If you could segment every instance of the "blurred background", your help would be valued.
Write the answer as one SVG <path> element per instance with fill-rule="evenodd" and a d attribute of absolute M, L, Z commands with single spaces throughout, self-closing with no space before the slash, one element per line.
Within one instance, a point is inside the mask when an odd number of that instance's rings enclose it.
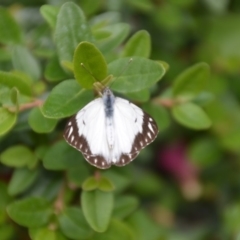
<path fill-rule="evenodd" d="M 140 200 L 140 205 L 149 215 L 149 220 L 145 223 L 146 219 L 142 212 L 135 216 L 145 225 L 149 225 L 148 234 L 153 234 L 160 229 L 163 233 L 163 237 L 158 239 L 184 240 L 207 239 L 240 239 L 240 81 L 240 0 L 109 0 L 76 0 L 83 10 L 90 21 L 96 15 L 109 11 L 116 12 L 120 20 L 131 25 L 131 33 L 144 29 L 150 33 L 152 44 L 151 59 L 159 59 L 169 64 L 169 70 L 153 92 L 153 96 L 160 95 L 170 86 L 177 75 L 190 66 L 198 62 L 205 62 L 209 64 L 211 69 L 211 75 L 208 82 L 209 93 L 205 95 L 199 100 L 212 121 L 210 129 L 202 131 L 196 131 L 182 126 L 174 121 L 165 107 L 158 139 L 140 155 L 137 161 L 123 169 L 112 169 L 124 173 L 131 186 L 125 190 L 137 195 Z M 33 54 L 38 59 L 42 70 L 46 64 L 46 60 L 54 51 L 51 33 L 49 27 L 40 14 L 39 8 L 44 4 L 60 5 L 67 1 L 55 0 L 21 0 L 17 1 L 9 0 L 0 0 L 0 5 L 8 9 L 24 31 L 24 37 L 27 45 Z M 30 136 L 45 139 L 28 132 L 24 139 L 23 135 L 14 137 L 14 131 L 10 137 L 6 137 L 4 141 L 0 141 L 0 152 L 13 142 L 17 143 L 30 141 Z M 13 69 L 8 53 L 2 50 L 0 44 L 0 70 L 7 71 Z M 7 183 L 12 170 L 0 164 L 0 180 Z M 24 124 L 24 116 L 19 118 L 18 129 L 28 129 Z M 0 15 L 0 29 L 7 29 L 1 23 Z M 61 124 L 57 131 L 63 130 Z M 50 89 L 55 83 L 49 83 Z M 123 186 L 127 183 L 119 181 Z"/>

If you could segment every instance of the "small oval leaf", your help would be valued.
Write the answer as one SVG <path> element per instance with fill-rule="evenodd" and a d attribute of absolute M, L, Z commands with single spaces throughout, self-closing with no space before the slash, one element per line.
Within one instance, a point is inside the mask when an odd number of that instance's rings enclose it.
<path fill-rule="evenodd" d="M 163 76 L 165 74 L 165 70 L 163 66 L 157 62 L 145 58 L 139 57 L 133 57 L 130 63 L 130 58 L 121 58 L 109 63 L 108 67 L 109 69 L 109 74 L 114 75 L 113 82 L 111 86 L 112 89 L 118 92 L 125 93 L 136 92 L 150 87 L 160 80 Z"/>
<path fill-rule="evenodd" d="M 139 202 L 137 198 L 133 196 L 121 196 L 116 199 L 114 208 L 113 212 L 113 216 L 120 219 L 123 219 L 133 212 L 138 206 L 139 204 Z"/>
<path fill-rule="evenodd" d="M 80 85 L 74 80 L 65 80 L 65 81 L 58 84 L 52 91 L 46 100 L 42 107 L 42 112 L 45 117 L 52 118 L 57 118 L 55 119 L 67 117 L 73 115 L 89 102 L 93 99 L 93 94 L 91 91 L 87 91 L 83 89 L 81 89 Z"/>
<path fill-rule="evenodd" d="M 107 177 L 103 177 L 103 175 L 99 180 L 98 187 L 101 191 L 105 191 L 107 192 L 111 191 L 110 192 L 114 190 L 115 188 L 115 187 L 111 181 Z"/>
<path fill-rule="evenodd" d="M 91 191 L 97 188 L 99 183 L 98 182 L 95 177 L 90 177 L 88 178 L 84 181 L 82 185 L 82 189 L 85 191 Z"/>
<path fill-rule="evenodd" d="M 6 133 L 15 125 L 17 118 L 17 117 L 16 113 L 9 112 L 8 110 L 4 108 L 0 108 L 0 136 Z"/>
<path fill-rule="evenodd" d="M 11 14 L 9 10 L 5 8 L 1 7 L 0 8 L 0 42 L 4 44 L 12 44 L 21 43 L 22 39 L 22 35 L 21 30 L 19 26 L 14 19 Z"/>
<path fill-rule="evenodd" d="M 42 198 L 40 198 L 30 197 L 25 199 L 16 201 L 7 206 L 7 211 L 10 217 L 21 226 L 30 227 L 40 227 L 48 223 L 48 222 L 50 218 L 53 213 L 51 208 L 49 202 Z"/>
<path fill-rule="evenodd" d="M 36 108 L 32 109 L 29 115 L 28 122 L 30 126 L 35 132 L 40 133 L 47 133 L 52 131 L 55 127 L 57 123 L 57 119 L 52 119 L 44 117 L 42 113 L 39 108 Z"/>
<path fill-rule="evenodd" d="M 136 239 L 135 235 L 132 231 L 130 227 L 128 227 L 128 225 L 116 219 L 112 219 L 114 220 L 111 220 L 109 227 L 106 232 L 102 233 L 96 233 L 93 238 L 93 239 L 102 240 L 134 240 Z M 138 239 L 140 239 L 139 237 Z"/>
<path fill-rule="evenodd" d="M 83 213 L 81 209 L 76 207 L 67 207 L 69 208 L 65 208 L 63 212 L 58 216 L 58 220 L 62 231 L 68 238 L 73 239 L 79 240 L 82 239 L 88 239 L 93 233 L 92 229 L 89 226 L 84 217 Z"/>
<path fill-rule="evenodd" d="M 0 159 L 2 163 L 8 166 L 13 167 L 20 167 L 25 166 L 32 163 L 33 162 L 35 162 L 35 157 L 31 150 L 25 146 L 21 145 L 15 145 L 17 146 L 10 147 L 3 152 L 2 153 L 0 156 Z"/>
<path fill-rule="evenodd" d="M 13 48 L 12 55 L 12 62 L 15 69 L 23 72 L 27 74 L 28 74 L 32 79 L 37 80 L 39 79 L 41 75 L 41 71 L 39 62 L 38 61 L 26 47 L 22 46 L 16 46 Z M 24 58 L 24 62 L 23 60 Z"/>
<path fill-rule="evenodd" d="M 76 79 L 82 87 L 91 89 L 94 82 L 104 80 L 107 76 L 107 65 L 105 60 L 103 56 L 99 50 L 92 44 L 88 42 L 81 42 L 76 49 L 74 54 L 74 58 L 73 62 L 74 66 L 74 72 Z"/>
<path fill-rule="evenodd" d="M 22 77 L 17 75 L 20 75 L 16 73 L 16 74 L 13 73 L 0 71 L 0 84 L 2 83 L 4 85 L 8 86 L 9 88 L 16 87 L 19 91 L 21 93 L 28 96 L 31 96 L 32 94 L 31 88 L 29 83 L 28 83 L 21 78 Z"/>
<path fill-rule="evenodd" d="M 105 38 L 104 39 L 97 42 L 97 46 L 99 47 L 100 51 L 104 53 L 108 53 L 110 52 L 120 45 L 125 39 L 128 35 L 130 30 L 130 26 L 128 24 L 124 23 L 115 23 L 117 24 L 112 24 L 108 26 L 101 28 L 101 31 L 108 32 L 110 33 L 109 37 Z"/>
<path fill-rule="evenodd" d="M 37 178 L 39 174 L 38 168 L 37 170 L 30 170 L 27 168 L 20 168 L 15 170 L 12 176 L 12 177 L 8 186 L 8 193 L 11 195 L 16 195 L 23 192 L 24 191 L 32 185 Z"/>
<path fill-rule="evenodd" d="M 112 211 L 113 207 L 113 193 L 111 192 L 103 192 L 99 190 L 95 190 L 93 191 L 83 191 L 81 197 L 81 202 L 84 215 L 86 219 L 89 224 L 93 229 L 94 230 L 98 232 L 103 232 L 107 230 L 109 224 Z"/>
<path fill-rule="evenodd" d="M 53 170 L 58 170 L 73 169 L 77 167 L 82 164 L 83 160 L 85 163 L 85 161 L 79 151 L 78 151 L 67 144 L 65 140 L 63 140 L 56 143 L 48 149 L 44 156 L 43 160 L 43 164 L 46 169 Z"/>
<path fill-rule="evenodd" d="M 189 128 L 195 129 L 196 130 L 200 130 L 209 128 L 211 125 L 211 121 L 207 114 L 206 114 L 202 108 L 195 104 L 189 102 L 183 104 L 177 105 L 172 108 L 172 113 L 175 119 L 181 124 Z"/>
<path fill-rule="evenodd" d="M 59 7 L 58 6 L 46 5 L 42 5 L 40 8 L 40 12 L 43 17 L 49 25 L 50 27 L 54 29 L 56 25 L 56 21 L 59 10 Z"/>
<path fill-rule="evenodd" d="M 173 84 L 173 93 L 175 96 L 194 97 L 198 95 L 201 92 L 206 89 L 207 85 L 207 81 L 209 77 L 210 73 L 210 69 L 208 64 L 207 64 L 203 62 L 202 63 L 198 63 L 192 66 L 181 73 L 175 80 Z"/>
<path fill-rule="evenodd" d="M 124 57 L 133 56 L 137 56 L 142 57 L 149 58 L 151 51 L 151 41 L 150 36 L 148 32 L 144 30 L 139 30 L 141 31 L 136 32 L 128 41 L 125 46 L 122 55 Z"/>
<path fill-rule="evenodd" d="M 80 7 L 76 4 L 72 2 L 67 2 L 61 6 L 60 10 L 57 17 L 56 28 L 55 33 L 55 37 L 57 49 L 60 60 L 60 62 L 64 61 L 68 61 L 72 62 L 74 51 L 78 44 L 83 41 L 91 41 L 92 37 L 90 29 L 87 23 L 83 12 Z"/>

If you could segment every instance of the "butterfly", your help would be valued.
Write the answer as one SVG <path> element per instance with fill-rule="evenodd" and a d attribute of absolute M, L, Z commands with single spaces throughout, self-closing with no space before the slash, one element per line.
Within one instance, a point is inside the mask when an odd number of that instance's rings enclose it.
<path fill-rule="evenodd" d="M 140 108 L 127 100 L 119 97 L 115 97 L 111 90 L 107 86 L 102 92 L 102 96 L 90 102 L 67 122 L 64 132 L 64 138 L 71 146 L 82 152 L 85 159 L 92 165 L 101 169 L 106 169 L 114 165 L 119 166 L 124 166 L 136 158 L 141 150 L 149 144 L 154 141 L 158 133 L 158 128 L 156 123 L 152 117 L 151 117 Z"/>

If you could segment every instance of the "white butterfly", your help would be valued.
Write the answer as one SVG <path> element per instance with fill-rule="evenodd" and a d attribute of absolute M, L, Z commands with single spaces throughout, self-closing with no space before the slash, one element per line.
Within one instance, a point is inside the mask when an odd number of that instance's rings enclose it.
<path fill-rule="evenodd" d="M 86 160 L 91 164 L 99 168 L 104 169 L 108 168 L 113 164 L 117 166 L 123 166 L 129 163 L 138 156 L 140 150 L 152 142 L 156 137 L 158 133 L 157 123 L 146 113 L 141 109 L 132 103 L 124 99 L 117 97 L 115 97 L 110 89 L 106 87 L 103 91 L 102 95 L 103 96 L 92 101 L 71 118 L 67 124 L 64 133 L 64 137 L 69 144 L 78 150 L 81 151 Z"/>

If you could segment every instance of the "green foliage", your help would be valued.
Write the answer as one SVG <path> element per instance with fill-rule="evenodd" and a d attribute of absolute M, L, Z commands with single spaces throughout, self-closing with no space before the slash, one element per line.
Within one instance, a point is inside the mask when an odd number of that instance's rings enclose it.
<path fill-rule="evenodd" d="M 126 44 L 124 49 L 122 53 L 123 57 L 132 56 L 137 56 L 142 57 L 149 58 L 151 51 L 151 41 L 150 36 L 148 32 L 144 30 L 139 30 L 141 31 L 136 32 L 128 41 Z"/>
<path fill-rule="evenodd" d="M 209 128 L 211 124 L 211 121 L 204 111 L 198 106 L 195 104 L 188 102 L 190 103 L 185 103 L 178 105 L 174 106 L 172 110 L 174 118 L 180 123 L 184 125 L 185 126 L 195 129 L 202 129 Z"/>
<path fill-rule="evenodd" d="M 86 90 L 81 88 L 78 83 L 74 80 L 64 80 L 66 81 L 60 83 L 53 89 L 48 97 L 44 103 L 42 110 L 44 116 L 50 118 L 55 118 L 55 119 L 67 117 L 72 115 L 75 113 L 90 101 L 92 97 L 92 92 Z"/>
<path fill-rule="evenodd" d="M 239 224 L 240 209 L 239 204 L 240 114 L 239 102 L 240 98 L 239 70 L 240 60 L 239 44 L 240 40 L 239 21 L 240 5 L 238 0 L 183 0 L 153 1 L 149 0 L 109 1 L 82 0 L 78 1 L 39 1 L 21 0 L 17 2 L 5 0 L 0 8 L 0 240 L 7 240 L 119 240 L 238 239 L 240 235 Z M 107 170 L 98 170 L 87 163 L 81 153 L 67 144 L 63 137 L 65 118 L 70 117 L 99 95 L 102 89 L 109 86 L 116 95 L 128 99 L 138 105 L 156 121 L 160 132 L 156 141 L 142 151 L 134 162 L 122 168 L 114 167 Z"/>
<path fill-rule="evenodd" d="M 94 190 L 92 191 L 83 191 L 81 196 L 81 200 L 83 211 L 83 213 L 86 219 L 89 224 L 95 231 L 99 232 L 103 232 L 107 230 L 110 220 L 113 207 L 113 199 L 114 197 L 112 192 L 104 192 L 100 190 Z"/>
<path fill-rule="evenodd" d="M 2 163 L 3 163 L 8 166 L 15 167 L 22 167 L 27 165 L 34 161 L 35 156 L 34 155 L 30 149 L 25 146 L 21 145 L 17 145 L 7 149 L 3 152 L 2 153 L 0 158 Z"/>
<path fill-rule="evenodd" d="M 93 235 L 93 230 L 90 228 L 85 219 L 81 209 L 80 208 L 72 207 L 68 207 L 70 208 L 66 208 L 59 216 L 58 219 L 60 226 L 60 227 L 63 232 L 68 238 L 75 239 L 86 239 Z"/>
<path fill-rule="evenodd" d="M 104 80 L 107 76 L 107 65 L 103 56 L 99 50 L 92 44 L 87 42 L 81 42 L 78 46 L 75 51 L 73 63 L 74 65 L 74 71 L 76 79 L 82 87 L 87 88 L 92 88 L 94 82 Z"/>
<path fill-rule="evenodd" d="M 0 42 L 4 44 L 10 44 L 8 45 L 21 43 L 22 37 L 21 29 L 20 28 L 18 24 L 16 23 L 8 10 L 2 7 L 0 7 Z M 8 27 L 6 29 L 6 22 Z"/>
<path fill-rule="evenodd" d="M 57 15 L 56 27 L 55 32 L 55 37 L 56 45 L 58 53 L 60 60 L 60 64 L 63 61 L 72 61 L 73 57 L 74 51 L 78 44 L 82 41 L 88 41 L 92 39 L 91 31 L 86 21 L 83 11 L 75 4 L 71 2 L 67 2 L 61 6 L 59 13 Z"/>
<path fill-rule="evenodd" d="M 111 87 L 115 91 L 123 93 L 136 92 L 150 87 L 160 80 L 165 73 L 165 70 L 162 65 L 158 64 L 157 62 L 140 57 L 133 57 L 132 59 L 128 58 L 121 58 L 116 60 L 112 62 L 108 65 L 109 73 L 116 77 L 113 79 L 113 83 Z M 123 67 L 125 68 L 123 72 Z"/>
<path fill-rule="evenodd" d="M 8 214 L 9 214 L 11 218 L 19 224 L 23 226 L 29 227 L 31 228 L 40 227 L 48 223 L 48 222 L 50 218 L 53 213 L 48 201 L 47 201 L 43 198 L 33 198 L 30 197 L 23 200 L 19 200 L 12 203 L 7 207 Z"/>

